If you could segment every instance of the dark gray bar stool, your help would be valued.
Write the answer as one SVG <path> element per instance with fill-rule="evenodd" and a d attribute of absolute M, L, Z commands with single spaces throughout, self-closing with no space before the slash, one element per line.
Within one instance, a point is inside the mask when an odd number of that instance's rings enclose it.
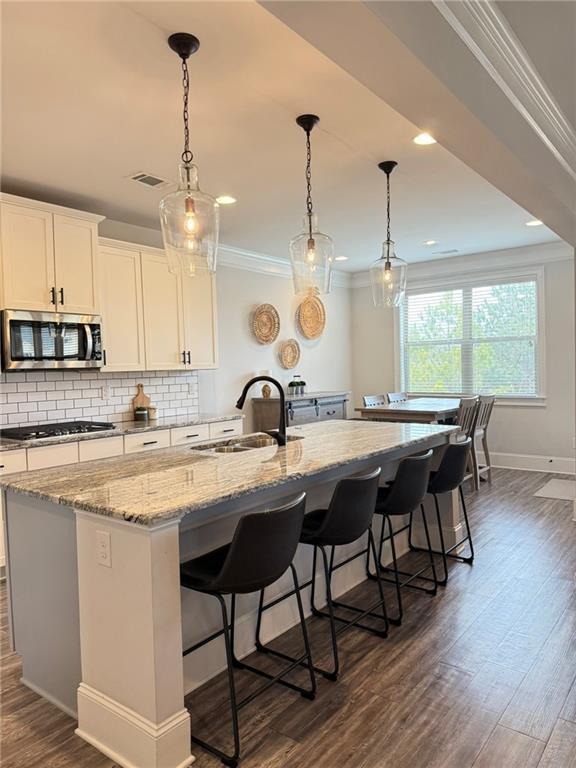
<path fill-rule="evenodd" d="M 384 487 L 379 488 L 375 513 L 383 516 L 378 557 L 375 561 L 376 573 L 370 572 L 370 555 L 368 551 L 366 564 L 368 577 L 374 579 L 383 573 L 392 574 L 393 578 L 380 576 L 381 580 L 395 585 L 398 610 L 397 617 L 389 618 L 390 623 L 399 625 L 403 617 L 403 608 L 401 592 L 402 588 L 407 587 L 435 595 L 437 590 L 437 577 L 426 516 L 423 501 L 427 491 L 432 453 L 431 449 L 424 454 L 403 459 L 400 463 L 394 480 Z M 401 571 L 398 567 L 394 537 L 409 528 L 411 532 L 413 514 L 418 507 L 421 511 L 429 558 L 429 564 L 412 573 Z M 390 541 L 392 557 L 392 567 L 384 566 L 382 560 L 384 541 Z M 409 516 L 409 522 L 397 530 L 393 528 L 392 518 L 398 516 Z M 433 587 L 425 587 L 413 583 L 416 579 L 431 583 Z M 423 575 L 429 568 L 432 574 L 431 578 Z M 386 536 L 386 525 L 391 533 Z"/>
<path fill-rule="evenodd" d="M 337 680 L 339 669 L 337 636 L 354 626 L 367 630 L 381 637 L 387 637 L 388 625 L 383 589 L 378 576 L 379 599 L 366 609 L 334 601 L 331 592 L 331 577 L 334 570 L 365 554 L 365 549 L 334 565 L 334 547 L 353 543 L 368 533 L 368 547 L 376 559 L 376 547 L 371 527 L 378 491 L 378 482 L 381 471 L 379 467 L 370 473 L 346 478 L 338 482 L 328 508 L 315 510 L 305 516 L 300 542 L 313 547 L 313 563 L 312 578 L 300 587 L 311 586 L 311 607 L 314 615 L 328 618 L 330 623 L 333 664 L 331 671 L 314 666 L 315 671 L 332 680 Z M 327 612 L 319 610 L 315 604 L 317 551 L 321 553 L 326 584 Z M 259 638 L 262 613 L 290 595 L 284 595 L 264 605 L 264 590 L 262 590 L 259 608 L 256 643 L 258 649 L 292 662 L 298 661 L 292 657 L 261 645 Z M 334 609 L 339 605 L 359 614 L 355 619 L 345 619 L 335 614 Z M 383 622 L 383 630 L 359 623 L 369 614 Z M 326 550 L 327 546 L 332 548 L 330 564 Z M 375 614 L 376 609 L 381 609 L 381 614 Z M 336 628 L 337 621 L 341 626 Z"/>
<path fill-rule="evenodd" d="M 301 534 L 305 508 L 305 494 L 301 493 L 296 499 L 281 507 L 268 511 L 248 514 L 240 519 L 231 543 L 182 564 L 180 570 L 181 585 L 186 588 L 213 596 L 220 602 L 223 628 L 184 651 L 184 657 L 223 634 L 225 642 L 235 751 L 231 755 L 192 735 L 192 741 L 218 757 L 225 765 L 236 766 L 240 756 L 240 738 L 237 712 L 276 682 L 298 692 L 306 698 L 314 699 L 316 683 L 296 570 L 292 563 Z M 296 597 L 305 650 L 304 654 L 275 676 L 237 659 L 234 652 L 235 609 L 236 595 L 259 591 L 277 581 L 289 567 L 291 569 Z M 244 669 L 266 678 L 268 682 L 239 702 L 236 699 L 233 668 Z M 309 672 L 310 688 L 303 688 L 282 678 L 299 665 L 307 666 Z M 228 593 L 231 597 L 230 621 L 224 597 Z"/>
<path fill-rule="evenodd" d="M 468 516 L 463 491 L 463 483 L 466 475 L 473 439 L 469 437 L 464 440 L 447 446 L 437 471 L 431 473 L 427 491 L 434 499 L 440 543 L 440 551 L 433 550 L 434 554 L 440 555 L 443 561 L 444 577 L 437 582 L 441 585 L 446 585 L 448 578 L 447 557 L 461 562 L 472 563 L 474 558 L 474 550 Z M 447 549 L 445 543 L 438 500 L 438 495 L 451 492 L 458 489 L 466 530 L 466 535 L 462 540 Z M 453 551 L 466 543 L 468 541 L 470 556 L 455 555 Z M 414 551 L 422 551 L 422 549 L 413 545 L 410 536 L 410 548 Z"/>

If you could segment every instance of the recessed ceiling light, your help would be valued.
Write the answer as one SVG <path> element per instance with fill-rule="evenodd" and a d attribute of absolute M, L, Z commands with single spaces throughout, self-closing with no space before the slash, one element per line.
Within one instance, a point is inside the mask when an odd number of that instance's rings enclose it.
<path fill-rule="evenodd" d="M 337 256 L 335 257 L 335 261 L 344 261 L 348 260 L 348 257 L 346 256 L 340 255 L 342 256 Z"/>
<path fill-rule="evenodd" d="M 535 219 L 527 222 L 526 221 L 526 226 L 534 227 L 542 225 L 543 223 L 542 221 Z"/>
<path fill-rule="evenodd" d="M 229 205 L 233 204 L 237 202 L 236 198 L 233 197 L 228 195 L 223 195 L 216 198 L 216 202 L 221 205 Z"/>
<path fill-rule="evenodd" d="M 427 240 L 422 243 L 426 246 L 432 246 L 438 244 L 438 241 L 434 240 L 430 239 L 432 240 Z"/>
<path fill-rule="evenodd" d="M 420 145 L 429 145 L 437 143 L 435 139 L 429 134 L 429 133 L 425 132 L 418 135 L 413 139 L 413 143 Z"/>

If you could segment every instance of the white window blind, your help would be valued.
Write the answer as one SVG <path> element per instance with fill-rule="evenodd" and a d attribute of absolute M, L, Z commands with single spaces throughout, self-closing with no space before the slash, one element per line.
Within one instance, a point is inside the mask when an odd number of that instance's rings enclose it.
<path fill-rule="evenodd" d="M 408 291 L 401 313 L 400 347 L 401 357 L 402 390 L 415 393 L 490 393 L 502 396 L 539 396 L 538 286 L 536 277 L 487 284 L 465 283 L 444 289 Z"/>

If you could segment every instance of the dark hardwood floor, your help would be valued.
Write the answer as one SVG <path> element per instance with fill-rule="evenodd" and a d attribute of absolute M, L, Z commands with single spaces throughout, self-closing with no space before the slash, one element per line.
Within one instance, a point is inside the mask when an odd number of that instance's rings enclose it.
<path fill-rule="evenodd" d="M 415 592 L 407 596 L 406 622 L 385 640 L 354 630 L 341 637 L 342 675 L 337 684 L 320 679 L 317 698 L 312 703 L 276 686 L 241 712 L 245 768 L 330 768 L 521 768 L 576 768 L 576 523 L 571 521 L 572 503 L 532 496 L 553 475 L 495 470 L 493 484 L 468 497 L 477 555 L 473 567 L 455 563 L 451 567 L 449 585 L 434 598 Z M 2 588 L 1 736 L 1 768 L 113 768 L 113 764 L 74 735 L 74 721 L 21 685 L 19 658 L 7 650 L 5 596 Z M 191 697 L 192 724 L 199 735 L 229 742 L 226 682 L 221 675 Z M 320 620 L 309 621 L 318 663 L 328 660 L 327 626 Z M 261 683 L 246 673 L 237 673 L 240 696 Z M 299 648 L 297 632 L 291 631 L 274 641 L 278 648 Z M 195 748 L 197 768 L 211 768 L 221 763 Z M 360 601 L 375 585 L 363 583 L 348 596 Z M 254 655 L 255 664 L 272 665 L 272 660 Z"/>

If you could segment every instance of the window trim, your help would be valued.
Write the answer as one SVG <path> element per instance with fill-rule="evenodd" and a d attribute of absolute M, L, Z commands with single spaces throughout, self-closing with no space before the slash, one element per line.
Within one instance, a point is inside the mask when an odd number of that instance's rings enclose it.
<path fill-rule="evenodd" d="M 496 405 L 525 406 L 546 406 L 546 349 L 547 345 L 545 321 L 545 266 L 534 266 L 526 269 L 512 268 L 487 271 L 481 275 L 476 271 L 453 276 L 411 280 L 408 274 L 407 295 L 459 288 L 465 288 L 533 280 L 536 285 L 537 323 L 537 362 L 536 369 L 538 389 L 537 394 L 527 395 L 497 395 Z M 401 392 L 404 388 L 404 367 L 402 343 L 404 306 L 394 312 L 394 372 L 395 388 Z M 460 395 L 453 393 L 424 392 L 420 393 L 410 392 L 409 397 L 438 396 L 457 397 Z"/>

